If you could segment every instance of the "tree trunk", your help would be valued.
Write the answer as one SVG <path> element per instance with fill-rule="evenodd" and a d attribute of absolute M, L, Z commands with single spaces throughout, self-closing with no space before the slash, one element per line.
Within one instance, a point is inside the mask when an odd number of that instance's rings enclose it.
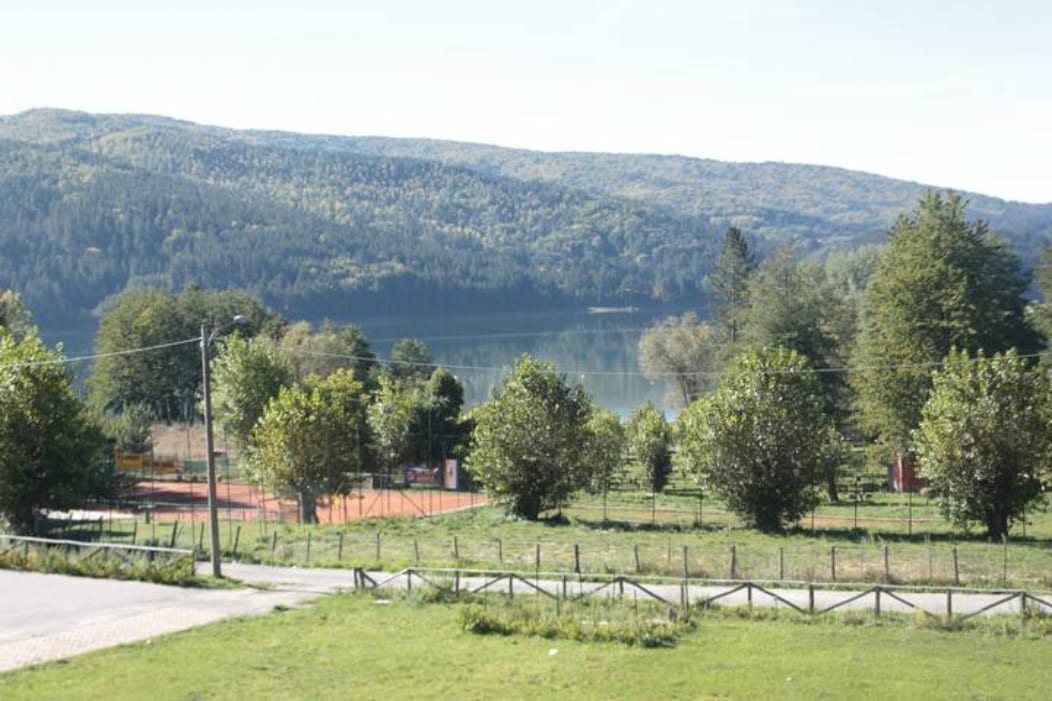
<path fill-rule="evenodd" d="M 988 537 L 993 540 L 998 540 L 1008 535 L 1008 515 L 1006 510 L 997 509 L 988 511 L 985 518 Z"/>
<path fill-rule="evenodd" d="M 305 524 L 314 524 L 318 523 L 317 508 L 317 500 L 315 495 L 307 490 L 301 490 L 298 494 L 301 510 L 302 522 Z"/>

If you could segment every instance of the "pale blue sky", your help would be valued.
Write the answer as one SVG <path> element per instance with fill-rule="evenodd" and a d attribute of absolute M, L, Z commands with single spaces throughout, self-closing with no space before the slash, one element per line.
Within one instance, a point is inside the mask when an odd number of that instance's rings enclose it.
<path fill-rule="evenodd" d="M 18 9 L 4 8 L 0 30 L 0 115 L 45 106 L 108 112 L 154 113 L 225 126 L 361 135 L 426 136 L 540 149 L 672 153 L 729 160 L 774 160 L 835 165 L 1027 201 L 1052 202 L 1052 3 L 1026 0 L 877 2 L 741 0 L 737 2 L 531 0 L 527 1 L 274 1 L 22 0 Z"/>

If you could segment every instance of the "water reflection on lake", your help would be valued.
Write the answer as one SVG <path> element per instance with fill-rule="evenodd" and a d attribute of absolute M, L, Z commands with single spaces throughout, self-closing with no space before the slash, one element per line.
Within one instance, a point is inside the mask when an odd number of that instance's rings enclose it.
<path fill-rule="evenodd" d="M 370 339 L 377 355 L 386 359 L 394 342 L 402 338 L 418 338 L 426 343 L 435 361 L 449 367 L 465 386 L 467 404 L 472 405 L 487 400 L 503 375 L 523 353 L 554 363 L 570 379 L 580 381 L 596 403 L 625 417 L 637 406 L 648 400 L 665 410 L 665 382 L 650 382 L 640 374 L 638 362 L 638 341 L 644 330 L 656 320 L 679 310 L 645 309 L 629 313 L 593 314 L 584 309 L 535 312 L 392 319 L 354 319 Z"/>
<path fill-rule="evenodd" d="M 643 309 L 630 313 L 593 314 L 582 308 L 532 312 L 387 318 L 356 318 L 338 321 L 356 324 L 364 330 L 377 356 L 387 358 L 395 341 L 404 338 L 417 338 L 425 342 L 436 362 L 449 367 L 465 386 L 466 402 L 470 406 L 487 400 L 504 374 L 524 352 L 540 359 L 555 362 L 559 371 L 572 380 L 580 381 L 596 403 L 625 417 L 636 407 L 648 400 L 666 411 L 670 418 L 675 411 L 664 402 L 666 387 L 664 381 L 652 382 L 641 376 L 638 363 L 638 342 L 645 329 L 655 321 L 684 310 L 664 308 Z M 45 330 L 43 336 L 48 344 L 62 342 L 66 356 L 90 355 L 95 331 L 93 327 Z M 88 371 L 88 363 L 79 363 L 73 368 L 81 387 Z M 196 346 L 188 346 L 187 352 L 196 352 Z"/>

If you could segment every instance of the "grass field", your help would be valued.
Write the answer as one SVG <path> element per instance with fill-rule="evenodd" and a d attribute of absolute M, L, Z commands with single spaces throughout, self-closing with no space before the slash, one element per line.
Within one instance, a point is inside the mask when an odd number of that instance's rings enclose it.
<path fill-rule="evenodd" d="M 783 535 L 764 535 L 746 528 L 716 509 L 706 512 L 703 524 L 622 520 L 616 515 L 631 510 L 646 511 L 641 495 L 627 495 L 607 506 L 608 521 L 603 521 L 599 499 L 582 501 L 567 509 L 563 521 L 533 523 L 506 519 L 499 508 L 488 507 L 427 518 L 369 519 L 328 526 L 304 527 L 291 522 L 222 521 L 220 541 L 227 554 L 242 560 L 290 564 L 381 567 L 389 570 L 412 566 L 448 567 L 453 566 L 521 571 L 619 573 L 682 576 L 685 568 L 691 577 L 767 580 L 883 582 L 917 584 L 1038 588 L 1052 588 L 1052 520 L 1047 512 L 1034 512 L 1026 538 L 1014 536 L 1005 545 L 952 532 L 937 519 L 933 504 L 918 501 L 913 510 L 932 519 L 926 532 L 832 525 L 796 528 Z M 168 545 L 183 547 L 208 546 L 203 521 L 152 522 L 112 520 L 102 523 L 102 538 L 118 542 L 145 542 Z M 877 502 L 866 505 L 870 518 L 893 518 L 901 504 Z M 853 515 L 852 506 L 824 506 L 822 515 L 838 523 Z M 660 506 L 684 512 L 685 498 L 665 497 Z"/>
<path fill-rule="evenodd" d="M 1046 699 L 1051 639 L 997 634 L 993 625 L 984 631 L 948 632 L 918 628 L 909 623 L 868 623 L 860 616 L 854 626 L 833 619 L 808 625 L 778 620 L 705 619 L 673 649 L 645 649 L 609 643 L 579 643 L 568 640 L 474 635 L 461 630 L 457 605 L 416 603 L 399 599 L 385 604 L 363 594 L 325 598 L 310 608 L 278 612 L 266 617 L 229 621 L 151 641 L 0 676 L 0 699 L 336 699 L 442 698 L 469 699 L 846 699 Z"/>

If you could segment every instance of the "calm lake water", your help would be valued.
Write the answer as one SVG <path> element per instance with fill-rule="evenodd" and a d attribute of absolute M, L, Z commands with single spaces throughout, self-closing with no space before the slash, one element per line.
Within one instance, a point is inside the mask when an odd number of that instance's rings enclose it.
<path fill-rule="evenodd" d="M 484 315 L 458 315 L 418 319 L 353 319 L 368 336 L 378 357 L 387 357 L 394 342 L 402 338 L 418 338 L 426 343 L 435 361 L 450 368 L 464 385 L 467 403 L 472 406 L 488 399 L 501 378 L 524 353 L 553 363 L 569 380 L 581 382 L 596 403 L 625 417 L 636 407 L 648 400 L 665 410 L 665 382 L 650 382 L 640 373 L 638 361 L 638 342 L 644 330 L 656 320 L 680 311 L 662 308 L 623 313 L 594 314 L 582 309 Z"/>
<path fill-rule="evenodd" d="M 655 321 L 684 310 L 664 308 L 643 309 L 630 313 L 593 314 L 581 308 L 532 312 L 440 316 L 421 318 L 358 318 L 339 321 L 356 324 L 364 330 L 377 356 L 387 358 L 394 342 L 403 338 L 416 338 L 425 342 L 435 362 L 449 367 L 464 385 L 468 406 L 487 400 L 505 372 L 525 353 L 556 364 L 558 370 L 571 380 L 581 382 L 596 403 L 625 417 L 636 407 L 648 400 L 671 413 L 664 400 L 666 389 L 664 382 L 650 382 L 640 374 L 638 362 L 638 342 L 645 329 Z M 67 356 L 88 355 L 92 350 L 94 328 L 44 330 L 44 337 L 49 345 L 62 341 Z M 87 368 L 80 368 L 78 374 L 82 378 Z"/>

